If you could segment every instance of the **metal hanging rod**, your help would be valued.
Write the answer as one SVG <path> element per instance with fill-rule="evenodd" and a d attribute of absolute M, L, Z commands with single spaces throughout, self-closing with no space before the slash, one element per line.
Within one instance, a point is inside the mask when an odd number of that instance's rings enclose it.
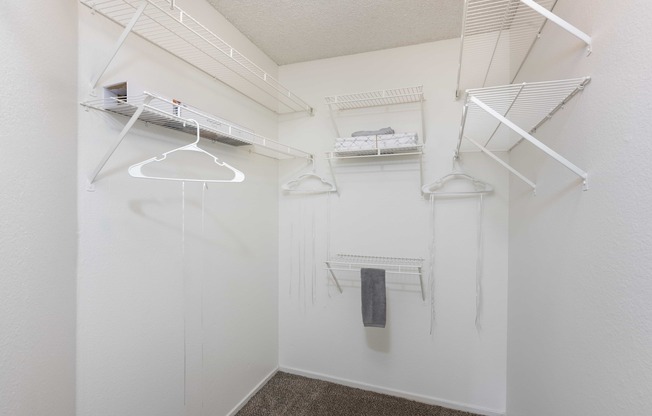
<path fill-rule="evenodd" d="M 588 174 L 565 158 L 535 138 L 533 134 L 590 83 L 590 77 L 542 82 L 526 83 L 467 90 L 456 152 L 458 156 L 465 139 L 518 177 L 534 189 L 536 185 L 493 153 L 496 151 L 511 150 L 523 140 L 528 141 L 581 178 L 585 189 L 588 190 Z"/>
<path fill-rule="evenodd" d="M 130 33 L 134 33 L 227 85 L 276 113 L 305 112 L 312 114 L 313 108 L 282 85 L 272 76 L 231 46 L 210 30 L 169 0 L 80 0 L 80 2 L 125 28 L 101 69 L 91 82 L 94 89 Z"/>
<path fill-rule="evenodd" d="M 422 143 L 408 147 L 398 148 L 377 148 L 369 150 L 332 151 L 326 153 L 326 158 L 329 160 L 348 159 L 369 158 L 383 157 L 423 155 L 422 147 L 423 148 Z"/>
<path fill-rule="evenodd" d="M 146 92 L 141 95 L 133 96 L 113 97 L 88 101 L 80 104 L 86 107 L 124 116 L 130 118 L 116 140 L 90 176 L 90 184 L 94 182 L 97 176 L 137 120 L 193 135 L 196 135 L 197 128 L 194 123 L 189 123 L 187 119 L 193 119 L 199 124 L 200 134 L 202 138 L 234 146 L 241 146 L 250 145 L 265 152 L 263 155 L 273 154 L 275 159 L 298 158 L 313 160 L 312 154 L 284 144 L 257 134 L 243 127 L 203 112 L 187 104 L 150 93 Z"/>
<path fill-rule="evenodd" d="M 338 254 L 336 257 L 325 261 L 326 267 L 341 294 L 343 291 L 334 271 L 353 271 L 358 272 L 363 268 L 375 268 L 384 269 L 387 273 L 401 275 L 418 276 L 422 299 L 425 300 L 425 291 L 423 283 L 423 276 L 422 269 L 424 260 L 420 258 L 408 258 L 386 257 Z"/>
<path fill-rule="evenodd" d="M 461 47 L 460 49 L 456 96 L 459 98 L 463 89 L 469 86 L 486 86 L 503 84 L 507 82 L 514 82 L 547 22 L 551 21 L 586 44 L 590 54 L 592 42 L 590 37 L 552 12 L 558 0 L 465 0 Z"/>

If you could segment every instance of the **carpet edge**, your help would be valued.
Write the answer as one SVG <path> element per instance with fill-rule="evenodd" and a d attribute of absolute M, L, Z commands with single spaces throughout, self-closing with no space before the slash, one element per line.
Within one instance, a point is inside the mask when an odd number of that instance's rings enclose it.
<path fill-rule="evenodd" d="M 392 389 L 370 384 L 332 376 L 320 373 L 283 366 L 279 366 L 277 370 L 282 372 L 333 383 L 387 395 L 406 399 L 426 404 L 433 405 L 466 412 L 473 413 L 485 416 L 505 416 L 505 411 L 495 410 L 456 402 L 423 395 L 415 394 L 399 390 Z"/>
<path fill-rule="evenodd" d="M 279 371 L 279 367 L 277 367 L 273 370 L 258 383 L 232 410 L 228 412 L 226 416 L 235 416 L 249 401 L 256 393 L 269 382 L 271 378 L 275 376 Z"/>

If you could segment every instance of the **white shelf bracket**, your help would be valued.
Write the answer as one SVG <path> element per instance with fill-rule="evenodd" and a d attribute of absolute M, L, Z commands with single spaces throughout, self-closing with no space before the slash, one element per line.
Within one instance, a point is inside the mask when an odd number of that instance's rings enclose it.
<path fill-rule="evenodd" d="M 110 147 L 96 168 L 91 175 L 89 181 L 91 186 L 92 186 L 100 172 L 106 164 L 115 151 L 119 146 L 129 131 L 141 115 L 146 106 L 149 104 L 153 97 L 148 95 L 145 98 L 142 104 L 138 108 L 126 124 L 120 133 L 116 141 L 111 148 Z"/>
<path fill-rule="evenodd" d="M 332 268 L 329 262 L 327 260 L 325 263 L 327 266 L 327 268 L 338 289 L 340 293 L 343 293 L 343 291 L 337 278 L 333 272 Z"/>
<path fill-rule="evenodd" d="M 424 183 L 424 179 L 423 160 L 423 154 L 422 152 L 419 156 L 419 161 L 420 167 L 419 165 L 420 185 L 420 191 L 422 196 L 424 195 L 423 191 Z"/>
<path fill-rule="evenodd" d="M 425 301 L 425 293 L 423 279 L 422 267 L 418 267 L 418 272 L 419 276 L 420 286 L 422 301 Z"/>
<path fill-rule="evenodd" d="M 336 117 L 334 112 L 336 111 L 330 103 L 329 105 L 329 112 L 331 121 L 337 136 L 337 137 L 341 137 L 339 128 L 337 122 Z"/>
<path fill-rule="evenodd" d="M 464 45 L 467 17 L 467 6 L 468 8 L 467 0 L 464 0 L 465 4 L 463 8 L 462 29 L 459 56 L 457 73 L 457 77 L 455 93 L 455 99 L 457 100 L 461 97 L 462 93 L 460 90 L 460 87 L 462 75 L 462 64 L 464 53 Z"/>
<path fill-rule="evenodd" d="M 468 95 L 467 95 L 463 109 L 462 118 L 460 126 L 459 131 L 457 146 L 455 153 L 455 158 L 459 158 L 459 155 L 463 137 L 464 137 L 464 134 L 466 123 L 468 113 L 469 99 Z"/>
<path fill-rule="evenodd" d="M 495 161 L 508 170 L 513 174 L 532 188 L 536 195 L 536 184 L 532 181 L 519 172 L 514 168 L 485 147 L 476 141 L 470 138 L 465 136 L 464 138 L 470 142 L 474 145 L 480 150 Z"/>
<path fill-rule="evenodd" d="M 148 0 L 143 0 L 141 4 L 134 14 L 132 18 L 123 31 L 118 40 L 114 46 L 113 50 L 106 63 L 98 73 L 91 81 L 91 89 L 93 90 L 96 88 L 97 84 L 106 71 L 113 60 L 122 46 L 127 37 L 139 19 L 142 15 L 148 3 Z"/>
<path fill-rule="evenodd" d="M 592 51 L 592 41 L 591 37 L 563 19 L 537 3 L 533 0 L 520 0 L 520 2 L 529 7 L 571 34 L 584 42 L 587 46 L 587 55 L 590 55 Z"/>
<path fill-rule="evenodd" d="M 425 116 L 424 101 L 423 97 L 420 102 L 421 120 L 422 143 L 426 144 L 426 137 Z"/>
<path fill-rule="evenodd" d="M 555 160 L 577 175 L 583 180 L 584 190 L 588 190 L 588 174 L 584 171 L 557 153 L 530 134 L 502 115 L 474 96 L 470 96 L 469 100 L 475 104 L 480 108 L 525 139 L 547 154 Z"/>

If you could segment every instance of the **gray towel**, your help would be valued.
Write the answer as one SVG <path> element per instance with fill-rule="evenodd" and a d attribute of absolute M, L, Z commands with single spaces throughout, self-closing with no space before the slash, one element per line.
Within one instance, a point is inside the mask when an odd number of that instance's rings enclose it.
<path fill-rule="evenodd" d="M 393 134 L 396 132 L 390 127 L 386 127 L 388 128 L 382 128 L 378 130 L 372 131 L 357 131 L 351 134 L 352 137 L 363 136 L 371 136 L 389 134 Z"/>
<path fill-rule="evenodd" d="M 386 297 L 385 270 L 381 269 L 361 268 L 361 293 L 362 313 L 363 323 L 365 327 L 377 327 L 384 328 L 386 324 Z"/>

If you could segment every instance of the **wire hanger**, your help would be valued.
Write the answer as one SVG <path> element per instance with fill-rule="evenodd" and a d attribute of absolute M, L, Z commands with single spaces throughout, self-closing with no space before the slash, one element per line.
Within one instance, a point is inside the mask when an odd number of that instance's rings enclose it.
<path fill-rule="evenodd" d="M 132 177 L 138 178 L 174 181 L 214 183 L 236 183 L 244 181 L 245 177 L 244 173 L 233 167 L 227 163 L 219 160 L 219 158 L 202 149 L 197 146 L 200 140 L 200 125 L 195 119 L 188 119 L 185 121 L 197 124 L 197 138 L 195 142 L 164 153 L 159 157 L 154 157 L 139 163 L 133 165 L 127 170 Z M 142 167 L 146 165 L 162 161 L 166 159 L 167 155 L 174 153 L 180 151 L 192 151 L 202 153 L 211 157 L 217 165 L 224 167 L 230 170 L 234 173 L 234 177 L 230 179 L 206 179 L 178 178 L 154 176 L 149 176 L 142 173 Z"/>
<path fill-rule="evenodd" d="M 493 186 L 484 182 L 461 171 L 459 167 L 459 155 L 456 154 L 453 158 L 451 173 L 447 174 L 431 184 L 425 185 L 422 188 L 422 193 L 437 196 L 463 196 L 482 195 L 490 193 L 494 190 Z M 446 184 L 453 181 L 459 181 L 461 180 L 470 182 L 473 188 L 472 190 L 464 190 L 458 191 L 450 190 L 446 190 Z"/>
<path fill-rule="evenodd" d="M 282 189 L 288 192 L 307 194 L 315 194 L 337 192 L 337 188 L 335 185 L 316 173 L 314 165 L 314 160 L 311 160 L 312 166 L 312 170 L 297 177 L 282 185 Z M 300 187 L 303 181 L 314 179 L 318 181 L 318 187 L 304 188 Z"/>

